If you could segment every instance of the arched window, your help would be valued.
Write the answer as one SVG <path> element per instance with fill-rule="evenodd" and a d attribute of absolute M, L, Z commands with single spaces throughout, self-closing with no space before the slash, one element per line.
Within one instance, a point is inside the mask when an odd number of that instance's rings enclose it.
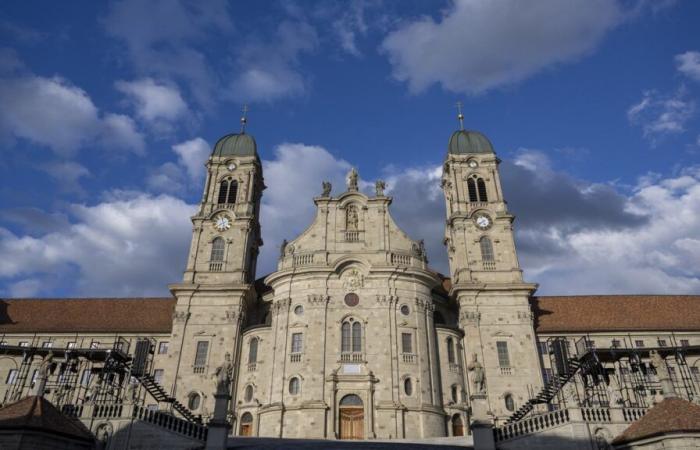
<path fill-rule="evenodd" d="M 364 404 L 363 403 L 360 397 L 355 394 L 349 394 L 345 396 L 340 400 L 340 406 L 361 406 Z"/>
<path fill-rule="evenodd" d="M 514 401 L 512 395 L 508 394 L 504 397 L 504 401 L 506 409 L 511 412 L 515 410 L 515 406 Z"/>
<path fill-rule="evenodd" d="M 476 185 L 475 179 L 470 177 L 467 181 L 468 191 L 469 201 L 472 202 L 477 202 L 478 200 Z"/>
<path fill-rule="evenodd" d="M 482 258 L 482 262 L 493 262 L 495 261 L 492 243 L 488 237 L 484 236 L 479 240 Z"/>
<path fill-rule="evenodd" d="M 451 363 L 455 363 L 455 355 L 454 342 L 452 338 L 448 336 L 447 341 L 447 348 L 448 362 Z"/>
<path fill-rule="evenodd" d="M 234 204 L 236 203 L 238 187 L 238 182 L 235 180 L 224 180 L 220 183 L 218 199 L 217 204 Z"/>
<path fill-rule="evenodd" d="M 257 361 L 258 343 L 258 338 L 253 338 L 250 340 L 249 347 L 249 354 L 248 363 L 256 363 Z"/>
<path fill-rule="evenodd" d="M 361 323 L 351 318 L 341 324 L 341 352 L 346 353 L 358 353 L 362 352 L 362 327 Z"/>
<path fill-rule="evenodd" d="M 217 204 L 222 204 L 226 203 L 228 192 L 229 183 L 228 180 L 224 180 L 220 182 L 218 199 Z"/>
<path fill-rule="evenodd" d="M 220 237 L 216 237 L 212 242 L 212 248 L 211 252 L 210 261 L 223 261 L 224 259 L 225 243 L 224 239 Z"/>
<path fill-rule="evenodd" d="M 246 402 L 250 402 L 252 401 L 254 392 L 253 387 L 252 385 L 249 385 L 245 387 L 244 399 Z"/>
<path fill-rule="evenodd" d="M 451 388 L 451 398 L 454 404 L 458 402 L 458 386 L 456 385 L 452 385 Z"/>
<path fill-rule="evenodd" d="M 411 396 L 413 392 L 413 389 L 412 382 L 411 378 L 406 378 L 404 381 L 404 391 L 407 396 Z"/>
<path fill-rule="evenodd" d="M 193 411 L 197 410 L 199 408 L 201 401 L 201 397 L 199 393 L 193 392 L 188 397 L 188 408 Z"/>
<path fill-rule="evenodd" d="M 300 390 L 300 380 L 298 377 L 294 377 L 290 379 L 289 384 L 289 393 L 292 395 L 298 395 Z"/>
<path fill-rule="evenodd" d="M 252 436 L 252 427 L 253 417 L 250 412 L 246 412 L 241 416 L 240 423 L 240 427 L 239 436 Z"/>
<path fill-rule="evenodd" d="M 483 202 L 487 202 L 488 201 L 486 188 L 484 180 L 482 178 L 478 178 L 477 181 L 477 187 L 479 199 L 479 201 Z"/>

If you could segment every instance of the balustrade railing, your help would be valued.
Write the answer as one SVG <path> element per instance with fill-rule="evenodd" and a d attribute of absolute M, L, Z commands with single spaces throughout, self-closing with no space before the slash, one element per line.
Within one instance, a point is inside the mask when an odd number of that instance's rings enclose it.
<path fill-rule="evenodd" d="M 607 408 L 583 407 L 581 409 L 581 413 L 584 421 L 589 422 L 611 422 L 610 410 Z"/>
<path fill-rule="evenodd" d="M 191 438 L 202 441 L 206 440 L 207 434 L 207 427 L 203 425 L 191 422 L 159 411 L 154 411 L 134 404 L 133 414 L 133 418 L 161 427 L 173 432 L 178 433 Z"/>
<path fill-rule="evenodd" d="M 257 370 L 257 363 L 255 362 L 251 362 L 247 364 L 247 369 L 249 372 L 253 372 Z"/>
<path fill-rule="evenodd" d="M 411 353 L 404 353 L 402 354 L 403 362 L 406 363 L 415 363 L 416 361 L 416 355 Z"/>
<path fill-rule="evenodd" d="M 345 353 L 341 353 L 341 359 L 340 357 L 341 362 L 363 362 L 364 358 L 362 353 L 354 352 L 347 352 Z"/>
<path fill-rule="evenodd" d="M 631 408 L 622 408 L 622 412 L 624 420 L 628 422 L 633 422 L 639 419 L 646 413 L 647 409 L 645 408 L 635 408 L 629 407 Z"/>
<path fill-rule="evenodd" d="M 300 353 L 291 353 L 290 356 L 290 362 L 297 363 L 301 361 L 302 354 Z"/>
<path fill-rule="evenodd" d="M 411 256 L 409 255 L 393 253 L 391 255 L 391 263 L 395 265 L 410 265 L 411 263 Z"/>
<path fill-rule="evenodd" d="M 494 429 L 494 437 L 496 441 L 501 441 L 511 439 L 561 425 L 570 422 L 569 411 L 565 409 L 551 412 L 535 416 L 515 422 L 504 425 Z"/>
<path fill-rule="evenodd" d="M 483 265 L 483 270 L 488 271 L 495 271 L 496 269 L 496 265 L 495 261 L 482 261 Z"/>
<path fill-rule="evenodd" d="M 209 265 L 209 271 L 214 272 L 218 272 L 222 271 L 223 267 L 223 262 L 210 262 Z"/>
<path fill-rule="evenodd" d="M 360 232 L 358 231 L 345 231 L 345 241 L 350 242 L 356 242 L 360 240 Z"/>
<path fill-rule="evenodd" d="M 510 367 L 500 367 L 500 371 L 501 375 L 512 375 L 512 368 Z"/>
<path fill-rule="evenodd" d="M 300 254 L 294 255 L 293 262 L 294 266 L 299 266 L 313 264 L 314 257 L 314 253 L 307 253 L 305 254 Z"/>

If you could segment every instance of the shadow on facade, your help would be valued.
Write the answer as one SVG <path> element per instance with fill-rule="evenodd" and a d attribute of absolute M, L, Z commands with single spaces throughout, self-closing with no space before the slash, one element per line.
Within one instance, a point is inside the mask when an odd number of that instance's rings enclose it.
<path fill-rule="evenodd" d="M 8 309 L 8 305 L 7 301 L 0 299 L 0 325 L 6 325 L 13 324 L 17 323 L 13 321 L 9 315 Z"/>

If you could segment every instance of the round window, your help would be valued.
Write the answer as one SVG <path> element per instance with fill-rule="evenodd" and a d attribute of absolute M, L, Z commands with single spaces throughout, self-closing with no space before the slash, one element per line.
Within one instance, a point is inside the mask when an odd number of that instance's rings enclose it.
<path fill-rule="evenodd" d="M 408 305 L 402 305 L 400 309 L 401 313 L 406 316 L 409 315 L 410 311 L 410 309 Z"/>
<path fill-rule="evenodd" d="M 297 305 L 294 309 L 294 313 L 299 316 L 303 315 L 304 309 L 302 305 Z"/>
<path fill-rule="evenodd" d="M 346 305 L 352 307 L 353 307 L 359 304 L 359 297 L 357 294 L 353 293 L 349 293 L 345 296 L 344 300 Z"/>

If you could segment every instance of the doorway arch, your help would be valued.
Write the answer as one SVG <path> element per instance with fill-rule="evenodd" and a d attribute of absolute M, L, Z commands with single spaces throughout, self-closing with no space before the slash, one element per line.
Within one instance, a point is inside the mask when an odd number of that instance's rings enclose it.
<path fill-rule="evenodd" d="M 452 425 L 452 435 L 455 436 L 464 436 L 464 428 L 462 419 L 460 414 L 454 414 L 451 421 Z"/>
<path fill-rule="evenodd" d="M 250 412 L 246 412 L 241 416 L 240 423 L 240 427 L 239 436 L 252 436 L 252 432 L 253 418 L 252 414 Z"/>
<path fill-rule="evenodd" d="M 364 407 L 361 398 L 355 394 L 349 394 L 340 399 L 339 410 L 339 432 L 340 439 L 364 439 Z"/>

